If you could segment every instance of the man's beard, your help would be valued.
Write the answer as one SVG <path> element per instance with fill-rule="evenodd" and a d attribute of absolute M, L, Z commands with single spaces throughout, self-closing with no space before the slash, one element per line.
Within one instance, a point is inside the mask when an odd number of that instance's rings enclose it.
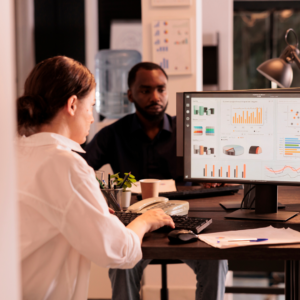
<path fill-rule="evenodd" d="M 136 109 L 146 120 L 151 121 L 160 121 L 163 119 L 165 111 L 166 111 L 168 105 L 168 101 L 165 106 L 166 107 L 160 106 L 163 108 L 162 111 L 161 111 L 157 113 L 152 113 L 152 114 L 147 111 L 139 106 L 135 100 L 134 99 L 134 104 Z M 158 104 L 154 103 L 147 106 L 146 105 L 146 109 L 156 105 Z"/>

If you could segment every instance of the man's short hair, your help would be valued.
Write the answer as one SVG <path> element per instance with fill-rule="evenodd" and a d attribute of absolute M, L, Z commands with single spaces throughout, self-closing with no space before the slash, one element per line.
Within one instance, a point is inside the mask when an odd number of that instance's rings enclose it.
<path fill-rule="evenodd" d="M 151 62 L 141 62 L 132 67 L 128 74 L 128 87 L 130 88 L 131 86 L 134 82 L 136 78 L 136 74 L 139 69 L 152 70 L 161 70 L 167 79 L 169 78 L 163 68 L 156 64 Z"/>

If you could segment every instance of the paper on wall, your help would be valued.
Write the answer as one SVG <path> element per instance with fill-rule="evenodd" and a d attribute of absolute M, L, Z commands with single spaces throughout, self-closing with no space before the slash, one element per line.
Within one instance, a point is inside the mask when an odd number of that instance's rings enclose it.
<path fill-rule="evenodd" d="M 164 20 L 156 20 L 152 22 L 152 61 L 159 65 L 170 75 L 192 74 L 192 65 L 193 67 L 191 52 L 191 23 L 190 19 L 175 19 L 171 20 L 168 19 Z"/>

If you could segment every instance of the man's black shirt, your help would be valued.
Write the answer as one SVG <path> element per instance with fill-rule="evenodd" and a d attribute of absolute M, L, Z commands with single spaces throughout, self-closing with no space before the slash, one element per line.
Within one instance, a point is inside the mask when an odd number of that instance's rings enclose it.
<path fill-rule="evenodd" d="M 114 173 L 120 172 L 122 177 L 124 172 L 130 172 L 139 180 L 145 178 L 168 179 L 182 180 L 182 176 L 177 175 L 176 162 L 176 117 L 172 117 L 166 114 L 164 116 L 162 129 L 152 141 L 143 130 L 140 121 L 135 113 L 126 116 L 111 125 L 104 128 L 98 132 L 90 143 L 85 147 L 86 153 L 82 155 L 93 169 L 97 170 L 106 164 L 110 164 Z"/>

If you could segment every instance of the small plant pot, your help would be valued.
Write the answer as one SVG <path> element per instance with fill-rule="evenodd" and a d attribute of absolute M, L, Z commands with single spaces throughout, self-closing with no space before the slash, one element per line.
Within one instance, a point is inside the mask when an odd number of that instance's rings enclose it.
<path fill-rule="evenodd" d="M 121 204 L 122 210 L 127 210 L 130 205 L 131 199 L 131 191 L 126 191 L 126 190 L 122 192 Z"/>

